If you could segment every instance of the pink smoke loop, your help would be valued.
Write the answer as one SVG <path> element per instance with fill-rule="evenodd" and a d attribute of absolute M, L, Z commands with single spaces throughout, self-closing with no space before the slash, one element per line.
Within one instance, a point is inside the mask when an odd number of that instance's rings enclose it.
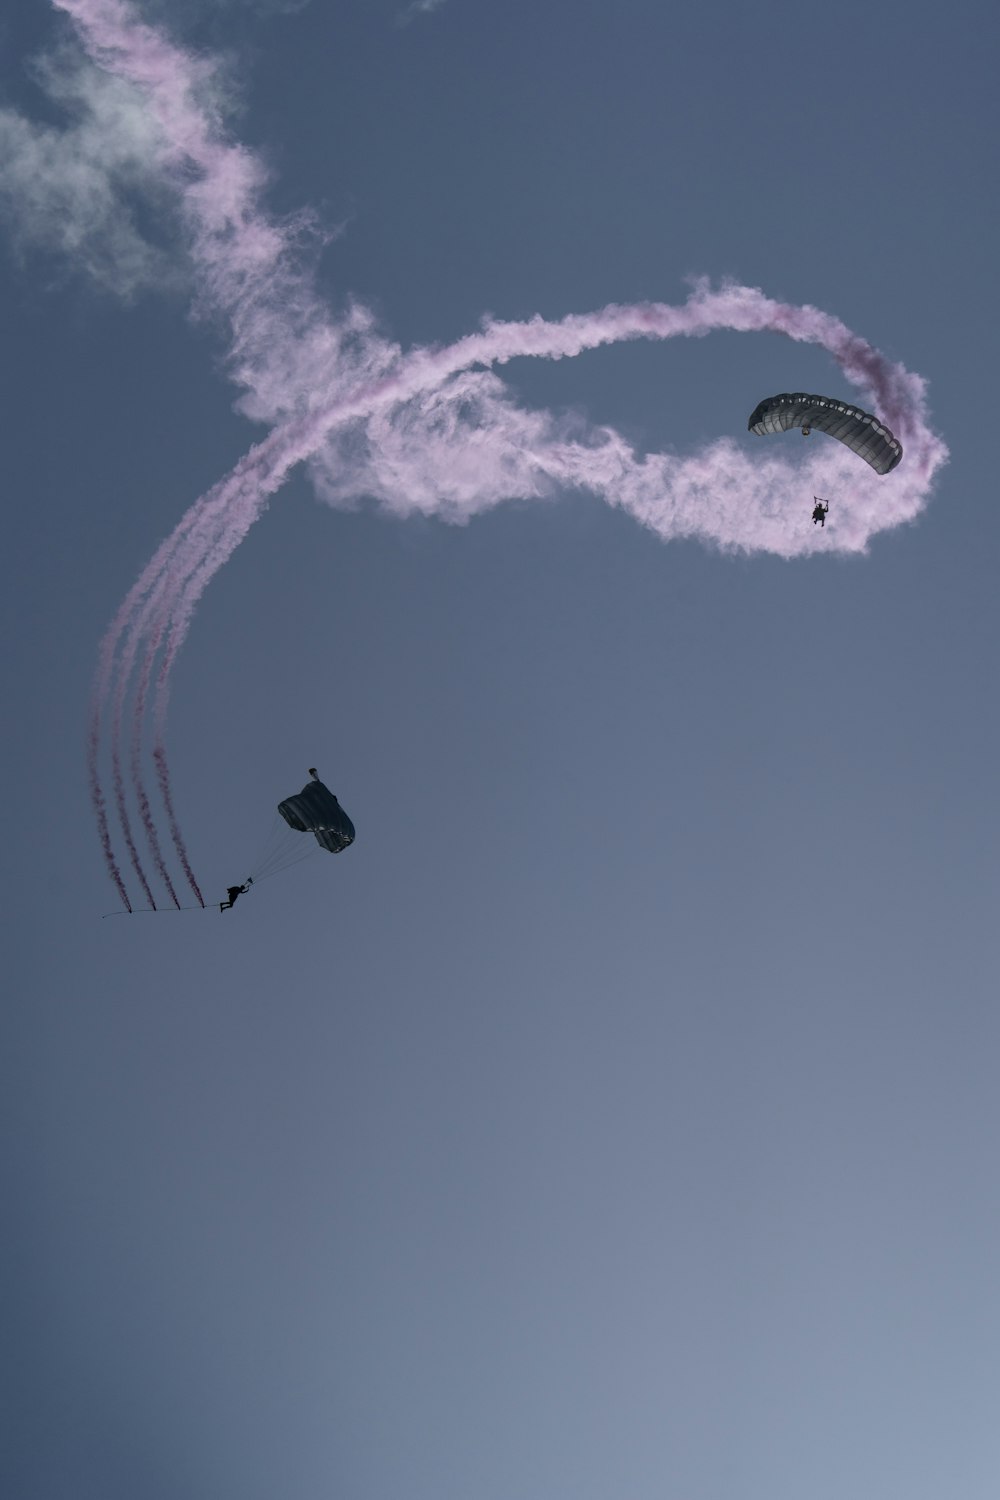
<path fill-rule="evenodd" d="M 241 409 L 273 429 L 189 510 L 129 591 L 101 644 L 87 749 L 91 792 L 106 864 L 125 907 L 130 903 L 114 854 L 99 771 L 102 726 L 110 705 L 112 779 L 119 821 L 133 872 L 154 905 L 129 822 L 120 741 L 128 735 L 130 782 L 158 876 L 177 904 L 141 774 L 147 698 L 152 691 L 152 759 L 175 853 L 191 888 L 203 904 L 174 811 L 164 740 L 171 671 L 202 594 L 295 466 L 306 462 L 319 493 L 335 504 L 367 496 L 401 518 L 414 512 L 460 523 L 509 498 L 540 496 L 560 487 L 588 489 L 666 539 L 694 536 L 725 551 L 766 552 L 789 558 L 824 551 L 864 551 L 873 534 L 912 520 L 925 505 L 948 449 L 929 426 L 924 379 L 886 357 L 837 319 L 813 307 L 780 303 L 753 287 L 699 283 L 684 304 L 644 303 L 551 320 L 487 321 L 480 330 L 446 347 L 402 352 L 380 334 L 371 313 L 356 305 L 336 319 L 321 302 L 298 254 L 305 221 L 274 223 L 260 205 L 267 174 L 247 149 L 226 139 L 217 115 L 205 103 L 213 69 L 138 19 L 125 0 L 52 0 L 71 17 L 91 60 L 139 89 L 160 131 L 157 169 L 173 184 L 187 230 L 202 312 L 228 323 L 232 373 L 243 389 Z M 579 430 L 550 414 L 519 408 L 495 372 L 511 358 L 569 358 L 610 343 L 706 334 L 718 330 L 775 333 L 822 346 L 901 440 L 905 458 L 890 476 L 880 479 L 838 444 L 818 442 L 798 465 L 770 449 L 752 455 L 728 437 L 693 455 L 639 454 L 612 429 Z M 822 534 L 810 525 L 803 495 L 837 495 L 836 514 Z"/>

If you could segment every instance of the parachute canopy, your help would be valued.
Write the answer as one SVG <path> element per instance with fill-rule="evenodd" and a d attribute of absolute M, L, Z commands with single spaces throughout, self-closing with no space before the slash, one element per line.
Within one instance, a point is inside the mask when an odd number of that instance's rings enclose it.
<path fill-rule="evenodd" d="M 873 415 L 835 398 L 801 393 L 791 394 L 785 393 L 766 398 L 755 409 L 749 418 L 748 430 L 762 436 L 799 427 L 807 435 L 812 428 L 839 439 L 881 475 L 888 474 L 902 458 L 902 446 L 890 431 Z"/>
<path fill-rule="evenodd" d="M 278 812 L 293 830 L 304 833 L 312 832 L 321 847 L 332 853 L 343 852 L 355 839 L 355 828 L 336 797 L 312 771 L 312 779 L 299 794 L 288 798 L 278 805 Z"/>

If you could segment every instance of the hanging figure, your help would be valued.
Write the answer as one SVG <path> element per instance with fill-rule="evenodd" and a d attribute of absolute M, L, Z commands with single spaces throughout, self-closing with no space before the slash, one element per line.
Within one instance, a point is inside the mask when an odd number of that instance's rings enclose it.
<path fill-rule="evenodd" d="M 232 908 L 240 895 L 248 892 L 253 882 L 252 877 L 248 877 L 247 881 L 243 884 L 238 886 L 228 887 L 227 892 L 228 899 L 224 902 L 220 903 L 220 912 Z"/>
<path fill-rule="evenodd" d="M 812 518 L 814 526 L 817 522 L 823 527 L 825 527 L 825 519 L 829 509 L 829 503 L 814 495 L 814 500 L 816 503 L 812 512 Z"/>

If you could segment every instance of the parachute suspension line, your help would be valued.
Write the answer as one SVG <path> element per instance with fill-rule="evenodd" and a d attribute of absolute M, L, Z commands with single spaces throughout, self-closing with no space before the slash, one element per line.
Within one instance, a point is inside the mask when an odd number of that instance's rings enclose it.
<path fill-rule="evenodd" d="M 268 865 L 275 854 L 279 845 L 282 828 L 286 826 L 276 812 L 267 835 L 252 861 L 250 867 L 250 873 L 255 876 Z"/>
<path fill-rule="evenodd" d="M 255 885 L 287 870 L 298 864 L 315 857 L 318 852 L 318 846 L 301 851 L 267 869 L 262 874 L 254 874 L 252 878 Z"/>
<path fill-rule="evenodd" d="M 265 877 L 288 859 L 301 853 L 300 845 L 279 815 L 275 813 L 267 838 L 250 866 L 250 874 L 255 880 Z"/>
<path fill-rule="evenodd" d="M 307 851 L 280 863 L 274 864 L 252 878 L 255 884 L 268 879 L 289 869 L 307 859 L 312 857 L 313 851 Z"/>
<path fill-rule="evenodd" d="M 313 839 L 306 840 L 304 847 L 302 838 L 293 831 L 279 814 L 275 813 L 269 832 L 257 856 L 252 863 L 249 873 L 255 883 L 268 878 L 314 855 L 319 848 Z"/>
<path fill-rule="evenodd" d="M 266 863 L 262 863 L 252 874 L 254 881 L 267 878 L 307 859 L 313 857 L 318 850 L 318 846 L 303 846 L 300 842 L 290 848 L 286 847 L 270 858 Z"/>
<path fill-rule="evenodd" d="M 249 881 L 256 885 L 312 857 L 322 849 L 335 854 L 351 844 L 355 836 L 354 826 L 336 798 L 311 769 L 312 779 L 301 793 L 279 804 L 266 837 L 249 870 Z"/>

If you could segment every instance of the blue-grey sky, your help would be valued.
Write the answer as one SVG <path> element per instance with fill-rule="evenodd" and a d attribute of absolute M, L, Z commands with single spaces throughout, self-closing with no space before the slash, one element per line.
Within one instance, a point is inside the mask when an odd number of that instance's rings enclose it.
<path fill-rule="evenodd" d="M 989 352 L 997 319 L 995 7 L 845 4 L 821 22 L 778 5 L 454 1 L 149 5 L 179 44 L 223 57 L 228 129 L 267 162 L 271 213 L 311 208 L 328 236 L 315 275 L 334 314 L 356 298 L 402 346 L 449 343 L 495 318 L 552 317 L 646 299 L 683 302 L 691 275 L 725 276 L 833 314 L 928 380 L 933 421 L 952 451 L 926 512 L 853 554 L 786 561 L 661 540 L 585 492 L 510 503 L 460 527 L 323 504 L 297 471 L 205 594 L 174 674 L 168 736 L 177 805 L 197 873 L 213 900 L 252 866 L 280 800 L 316 765 L 357 823 L 357 844 L 264 882 L 232 910 L 117 917 L 87 795 L 84 736 L 98 641 L 134 578 L 185 511 L 265 430 L 236 411 L 221 329 L 189 315 L 198 284 L 167 190 L 145 174 L 143 115 L 80 72 L 70 26 L 39 0 L 11 0 L 0 23 L 0 335 L 5 445 L 6 843 L 4 1492 L 26 1500 L 608 1500 L 842 1500 L 844 1494 L 994 1500 L 1000 1480 L 1000 1196 L 996 1185 L 998 868 L 994 430 Z M 639 450 L 688 452 L 731 433 L 772 390 L 844 389 L 824 351 L 775 338 L 718 333 L 701 340 L 615 346 L 558 362 L 513 361 L 503 375 L 523 403 L 614 426 Z"/>

